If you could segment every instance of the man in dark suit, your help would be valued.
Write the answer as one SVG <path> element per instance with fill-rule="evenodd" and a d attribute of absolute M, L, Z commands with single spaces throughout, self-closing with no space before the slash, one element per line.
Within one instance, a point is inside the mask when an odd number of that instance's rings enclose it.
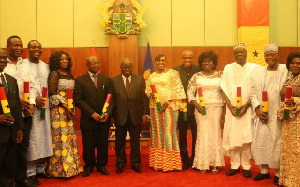
<path fill-rule="evenodd" d="M 115 145 L 117 173 L 119 174 L 123 172 L 123 169 L 126 164 L 125 144 L 127 132 L 128 129 L 130 138 L 131 151 L 130 156 L 130 162 L 132 169 L 136 172 L 141 173 L 140 165 L 141 161 L 140 156 L 140 137 L 141 123 L 145 124 L 148 120 L 147 115 L 149 115 L 149 108 L 148 99 L 145 93 L 145 82 L 143 77 L 138 75 L 132 74 L 133 64 L 131 59 L 127 58 L 122 60 L 120 68 L 121 68 L 121 74 L 116 76 L 112 78 L 112 82 L 114 86 L 114 96 L 113 96 L 115 103 L 113 113 L 113 117 L 115 121 L 116 129 L 115 135 L 116 139 Z"/>
<path fill-rule="evenodd" d="M 189 103 L 187 103 L 187 105 L 188 121 L 184 121 L 183 118 L 183 112 L 181 111 L 180 110 L 178 120 L 179 138 L 179 142 L 181 158 L 183 163 L 182 165 L 182 169 L 184 170 L 188 169 L 188 166 L 193 164 L 195 152 L 195 148 L 197 133 L 197 126 L 194 114 L 195 109 L 193 105 Z M 188 82 L 194 74 L 200 71 L 200 67 L 197 65 L 193 64 L 193 52 L 189 50 L 185 50 L 182 54 L 182 64 L 174 68 L 176 70 L 179 72 L 182 84 L 187 94 L 187 90 Z M 187 146 L 187 135 L 188 125 L 190 125 L 190 127 L 192 134 L 192 151 L 191 158 L 189 158 Z"/>
<path fill-rule="evenodd" d="M 11 112 L 11 116 L 4 114 L 2 106 L 0 104 L 0 166 L 0 186 L 7 187 L 12 187 L 15 179 L 16 171 L 16 153 L 17 155 L 16 147 L 16 143 L 21 143 L 23 136 L 23 131 L 24 127 L 23 123 L 21 107 L 21 103 L 20 101 L 18 87 L 16 79 L 12 77 L 7 74 L 3 73 L 4 68 L 7 66 L 7 52 L 1 49 L 0 50 L 0 87 L 6 87 L 7 101 Z"/>
<path fill-rule="evenodd" d="M 74 101 L 77 106 L 81 111 L 81 121 L 80 126 L 82 134 L 83 154 L 83 159 L 86 165 L 84 167 L 83 177 L 88 177 L 96 165 L 97 171 L 104 175 L 109 175 L 105 167 L 107 163 L 108 157 L 108 136 L 109 132 L 110 122 L 109 118 L 112 113 L 113 105 L 113 99 L 110 103 L 105 114 L 101 115 L 101 112 L 105 102 L 107 94 L 113 94 L 113 86 L 109 77 L 105 75 L 98 73 L 99 69 L 99 62 L 97 57 L 91 56 L 86 59 L 86 64 L 88 68 L 88 72 L 75 80 L 74 97 Z M 97 160 L 95 157 L 95 148 L 97 148 Z"/>

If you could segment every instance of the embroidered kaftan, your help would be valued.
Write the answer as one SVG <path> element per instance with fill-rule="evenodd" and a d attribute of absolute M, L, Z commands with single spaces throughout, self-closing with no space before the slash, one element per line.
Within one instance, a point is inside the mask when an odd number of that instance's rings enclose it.
<path fill-rule="evenodd" d="M 250 97 L 253 109 L 254 111 L 259 105 L 262 112 L 262 91 L 267 91 L 268 99 L 268 118 L 268 123 L 266 124 L 262 123 L 258 117 L 255 112 L 253 114 L 253 140 L 251 149 L 254 160 L 257 165 L 268 164 L 270 168 L 279 168 L 280 155 L 281 143 L 281 121 L 277 117 L 277 111 L 279 108 L 281 101 L 280 94 L 280 90 L 286 81 L 288 72 L 284 64 L 279 64 L 277 71 L 267 71 L 267 66 L 261 67 L 256 70 L 251 76 L 251 92 Z"/>
<path fill-rule="evenodd" d="M 251 81 L 250 76 L 255 70 L 259 65 L 247 62 L 243 67 L 235 62 L 225 66 L 221 83 L 221 88 L 224 92 L 233 105 L 236 103 L 237 93 L 237 87 L 240 86 L 241 90 L 242 106 L 248 102 L 250 93 L 250 83 Z M 247 111 L 242 117 L 237 117 L 233 116 L 231 112 L 226 105 L 226 111 L 224 128 L 223 141 L 223 146 L 227 152 L 227 150 L 232 149 L 236 147 L 240 147 L 244 144 L 252 142 L 252 137 L 251 120 L 252 112 L 250 108 Z"/>

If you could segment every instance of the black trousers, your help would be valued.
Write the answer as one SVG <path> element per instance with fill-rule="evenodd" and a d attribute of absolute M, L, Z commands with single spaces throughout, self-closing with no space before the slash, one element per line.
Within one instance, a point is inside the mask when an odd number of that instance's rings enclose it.
<path fill-rule="evenodd" d="M 90 130 L 86 130 L 82 129 L 82 135 L 83 155 L 83 159 L 85 163 L 84 169 L 89 169 L 91 172 L 95 166 L 98 168 L 104 168 L 107 163 L 108 159 L 108 139 L 109 129 L 107 128 L 101 129 L 103 128 L 97 128 L 99 129 Z M 96 156 L 95 149 L 97 149 L 97 158 L 96 160 Z"/>
<path fill-rule="evenodd" d="M 193 115 L 188 116 L 188 121 L 184 121 L 183 118 L 183 112 L 181 112 L 180 111 L 178 120 L 179 138 L 180 153 L 182 160 L 183 164 L 185 164 L 189 165 L 189 162 L 192 166 L 193 162 L 195 153 L 195 146 L 197 134 L 197 126 L 195 118 L 195 116 Z M 187 144 L 187 133 L 188 125 L 190 125 L 190 127 L 192 134 L 192 148 L 191 163 L 188 155 Z"/>
<path fill-rule="evenodd" d="M 26 177 L 27 177 L 27 153 L 29 145 L 30 132 L 32 124 L 32 117 L 23 117 L 24 126 L 23 135 L 23 140 L 19 143 L 17 145 L 17 163 L 16 176 L 16 180 L 20 180 Z"/>
<path fill-rule="evenodd" d="M 0 144 L 0 186 L 3 187 L 12 187 L 15 179 L 16 169 L 16 143 L 11 140 L 11 137 L 8 142 Z"/>
<path fill-rule="evenodd" d="M 130 139 L 130 148 L 131 146 L 130 153 L 130 161 L 131 167 L 136 167 L 140 166 L 141 161 L 140 154 L 140 136 L 141 126 L 140 124 L 136 125 L 133 124 L 131 120 L 130 115 L 128 115 L 126 124 L 124 126 L 116 125 L 116 130 L 115 135 L 116 139 L 115 144 L 116 164 L 117 167 L 123 167 L 127 164 L 126 157 L 125 147 L 127 131 L 129 131 Z"/>

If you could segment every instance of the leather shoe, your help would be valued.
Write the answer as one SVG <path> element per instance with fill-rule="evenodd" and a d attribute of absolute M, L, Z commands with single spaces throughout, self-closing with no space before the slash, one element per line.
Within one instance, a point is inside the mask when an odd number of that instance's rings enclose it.
<path fill-rule="evenodd" d="M 26 177 L 20 180 L 16 180 L 15 182 L 15 186 L 18 187 L 18 186 L 21 187 L 37 187 L 37 184 L 32 181 L 29 177 Z"/>
<path fill-rule="evenodd" d="M 52 176 L 48 173 L 46 171 L 42 173 L 37 173 L 36 176 L 38 178 L 52 178 Z"/>
<path fill-rule="evenodd" d="M 83 172 L 82 173 L 82 177 L 86 177 L 90 176 L 90 170 L 86 168 L 85 168 Z"/>
<path fill-rule="evenodd" d="M 123 167 L 117 167 L 116 173 L 121 174 L 123 171 Z"/>
<path fill-rule="evenodd" d="M 273 180 L 273 184 L 277 186 L 281 186 L 279 184 L 279 177 L 275 175 L 274 179 Z"/>
<path fill-rule="evenodd" d="M 133 170 L 138 173 L 142 173 L 142 171 L 139 166 L 134 166 L 136 167 L 132 167 Z"/>
<path fill-rule="evenodd" d="M 228 176 L 232 176 L 241 171 L 240 170 L 239 168 L 237 169 L 231 169 L 226 172 L 227 177 Z"/>
<path fill-rule="evenodd" d="M 270 178 L 270 174 L 269 173 L 265 174 L 260 173 L 252 179 L 255 181 L 259 181 L 265 179 L 269 179 Z"/>
<path fill-rule="evenodd" d="M 31 176 L 29 177 L 31 181 L 32 181 L 38 185 L 42 184 L 41 183 L 36 177 L 37 176 Z"/>
<path fill-rule="evenodd" d="M 109 172 L 105 169 L 107 168 L 97 168 L 97 172 L 99 172 L 103 175 L 109 175 Z"/>
<path fill-rule="evenodd" d="M 243 170 L 243 176 L 246 178 L 251 178 L 252 176 L 252 174 L 250 170 Z"/>
<path fill-rule="evenodd" d="M 187 170 L 188 168 L 188 164 L 183 164 L 182 166 L 182 170 Z"/>

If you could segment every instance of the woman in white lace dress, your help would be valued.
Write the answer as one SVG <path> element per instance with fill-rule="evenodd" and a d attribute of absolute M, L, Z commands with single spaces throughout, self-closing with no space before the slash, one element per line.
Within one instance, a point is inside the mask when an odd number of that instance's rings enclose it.
<path fill-rule="evenodd" d="M 221 120 L 224 120 L 225 113 L 224 112 L 224 104 L 221 93 L 220 86 L 221 78 L 219 73 L 215 70 L 217 65 L 218 57 L 212 50 L 207 52 L 203 52 L 199 57 L 198 62 L 202 70 L 196 74 L 190 79 L 187 92 L 188 101 L 195 106 L 195 116 L 197 124 L 197 138 L 195 148 L 195 155 L 194 162 L 192 167 L 199 170 L 204 173 L 211 168 L 213 173 L 218 173 L 218 166 L 224 166 L 224 156 L 222 147 L 221 130 Z M 200 106 L 200 102 L 198 92 L 198 88 L 202 88 L 203 98 L 205 105 L 205 113 L 204 108 Z"/>

